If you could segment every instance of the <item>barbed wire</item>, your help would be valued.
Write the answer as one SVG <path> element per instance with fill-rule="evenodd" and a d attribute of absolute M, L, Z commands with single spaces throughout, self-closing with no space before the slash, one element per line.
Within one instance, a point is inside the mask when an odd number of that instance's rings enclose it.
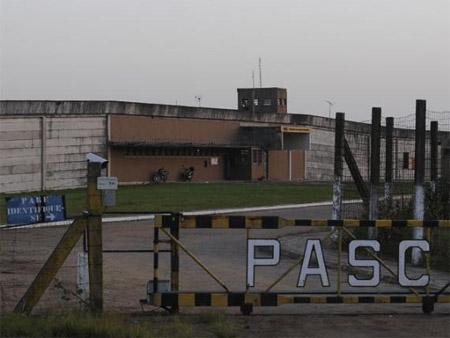
<path fill-rule="evenodd" d="M 450 111 L 444 111 L 440 112 L 428 110 L 426 112 L 426 130 L 430 130 L 430 124 L 433 120 L 438 122 L 438 130 L 443 131 L 450 132 Z M 403 129 L 415 129 L 416 118 L 416 114 L 410 114 L 402 117 L 394 118 L 394 128 Z M 382 116 L 381 123 L 382 126 L 386 126 L 386 116 Z M 371 120 L 365 120 L 360 123 L 371 124 Z"/>

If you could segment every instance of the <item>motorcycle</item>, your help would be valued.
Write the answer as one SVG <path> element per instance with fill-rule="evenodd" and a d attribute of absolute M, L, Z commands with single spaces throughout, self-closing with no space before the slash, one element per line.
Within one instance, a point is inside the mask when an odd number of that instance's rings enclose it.
<path fill-rule="evenodd" d="M 191 166 L 192 167 L 184 168 L 182 175 L 182 181 L 192 181 L 195 168 Z"/>
<path fill-rule="evenodd" d="M 155 183 L 166 182 L 168 178 L 169 174 L 169 172 L 163 168 L 160 168 L 153 176 L 153 182 Z"/>

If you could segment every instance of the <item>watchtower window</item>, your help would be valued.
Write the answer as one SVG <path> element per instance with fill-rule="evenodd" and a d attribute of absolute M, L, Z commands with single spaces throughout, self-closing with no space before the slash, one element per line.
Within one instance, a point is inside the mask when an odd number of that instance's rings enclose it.
<path fill-rule="evenodd" d="M 263 103 L 265 107 L 266 106 L 271 106 L 272 104 L 272 100 L 270 99 L 264 99 Z"/>
<path fill-rule="evenodd" d="M 245 110 L 248 110 L 248 99 L 241 99 L 241 108 Z"/>

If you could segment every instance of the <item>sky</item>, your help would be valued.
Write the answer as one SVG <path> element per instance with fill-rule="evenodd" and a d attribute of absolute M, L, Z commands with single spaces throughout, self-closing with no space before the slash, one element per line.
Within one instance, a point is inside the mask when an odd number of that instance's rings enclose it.
<path fill-rule="evenodd" d="M 158 0 L 0 0 L 0 100 L 110 100 L 194 106 L 237 109 L 237 88 L 264 87 L 279 87 L 287 89 L 289 113 L 329 116 L 344 111 L 346 119 L 357 121 L 370 120 L 372 107 L 381 107 L 383 116 L 401 117 L 415 112 L 415 99 L 427 99 L 427 109 L 434 111 L 450 111 L 450 0 Z"/>

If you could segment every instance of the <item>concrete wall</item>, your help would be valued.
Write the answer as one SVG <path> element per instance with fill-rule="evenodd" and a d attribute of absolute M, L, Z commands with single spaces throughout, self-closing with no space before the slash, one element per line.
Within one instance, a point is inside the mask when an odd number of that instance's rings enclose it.
<path fill-rule="evenodd" d="M 127 115 L 160 117 L 172 121 L 181 121 L 193 124 L 202 120 L 209 120 L 208 127 L 219 125 L 224 121 L 229 121 L 224 126 L 240 123 L 242 125 L 250 123 L 264 124 L 269 127 L 279 125 L 311 127 L 311 149 L 305 152 L 306 162 L 306 180 L 333 182 L 333 176 L 335 119 L 308 115 L 240 112 L 236 110 L 165 105 L 109 101 L 0 101 L 0 159 L 0 192 L 15 192 L 29 190 L 75 187 L 84 185 L 85 167 L 85 156 L 87 152 L 94 152 L 106 157 L 108 115 L 125 119 Z M 370 144 L 370 124 L 345 121 L 346 136 L 352 149 L 356 151 L 360 143 Z M 396 163 L 397 168 L 401 168 L 402 163 L 401 152 L 412 152 L 413 148 L 414 130 L 396 130 L 394 136 L 408 141 L 398 143 Z M 359 164 L 364 178 L 368 177 L 367 159 L 370 151 L 366 148 Z M 408 176 L 412 169 L 401 169 L 394 177 L 398 179 Z M 177 127 L 176 130 L 183 142 L 186 138 L 183 130 Z M 140 135 L 137 141 L 147 138 L 147 135 Z M 200 141 L 205 142 L 202 135 L 198 135 Z M 40 127 L 44 122 L 45 128 Z M 218 133 L 223 131 L 216 129 Z"/>
<path fill-rule="evenodd" d="M 69 186 L 77 186 L 82 185 L 81 170 L 83 157 L 88 149 L 93 152 L 105 153 L 107 135 L 105 123 L 108 114 L 115 119 L 126 119 L 126 115 L 143 116 L 165 117 L 172 121 L 190 121 L 194 124 L 206 119 L 210 121 L 207 128 L 225 121 L 231 124 L 242 123 L 252 123 L 265 124 L 269 127 L 275 125 L 304 126 L 311 127 L 311 150 L 306 151 L 306 180 L 317 181 L 332 181 L 333 177 L 334 145 L 334 119 L 308 115 L 259 113 L 255 114 L 233 110 L 198 107 L 191 107 L 112 101 L 0 101 L 0 117 L 7 117 L 16 118 L 20 116 L 31 118 L 38 118 L 45 115 L 47 119 L 71 119 L 70 125 L 76 125 L 75 121 L 79 121 L 85 124 L 84 118 L 91 118 L 95 116 L 103 121 L 100 129 L 105 128 L 103 134 L 98 132 L 91 147 L 82 140 L 91 132 L 81 128 L 80 139 L 69 144 L 64 144 L 60 137 L 49 143 L 55 146 L 60 143 L 62 147 L 69 147 L 69 153 L 63 154 L 64 148 L 48 150 L 52 158 L 47 171 L 50 176 L 46 178 L 45 183 L 47 187 L 60 185 L 51 179 L 62 179 L 66 175 L 71 181 Z M 352 128 L 367 128 L 367 125 L 347 122 L 345 127 Z M 76 176 L 55 172 L 59 167 L 62 171 L 71 170 L 79 171 Z M 147 135 L 139 135 L 138 140 L 146 139 Z M 99 144 L 100 138 L 104 140 L 103 147 Z M 56 134 L 54 130 L 49 137 L 54 138 Z M 177 132 L 184 131 L 178 128 Z M 79 150 L 79 155 L 75 154 Z"/>
<path fill-rule="evenodd" d="M 0 192 L 4 193 L 31 190 L 39 190 L 41 187 L 42 173 L 41 175 L 42 142 L 41 138 L 42 132 L 42 118 L 36 117 L 30 118 L 20 118 L 0 119 Z"/>
<path fill-rule="evenodd" d="M 13 193 L 27 191 L 59 189 L 80 187 L 86 185 L 86 155 L 89 151 L 106 157 L 106 117 L 102 116 L 64 117 L 57 116 L 53 117 L 42 116 L 38 117 L 10 117 L 0 116 L 0 193 Z"/>
<path fill-rule="evenodd" d="M 334 175 L 334 134 L 334 129 L 329 129 L 317 127 L 312 130 L 311 137 L 311 147 L 309 151 L 306 151 L 306 179 L 312 181 L 327 181 L 332 182 Z"/>

